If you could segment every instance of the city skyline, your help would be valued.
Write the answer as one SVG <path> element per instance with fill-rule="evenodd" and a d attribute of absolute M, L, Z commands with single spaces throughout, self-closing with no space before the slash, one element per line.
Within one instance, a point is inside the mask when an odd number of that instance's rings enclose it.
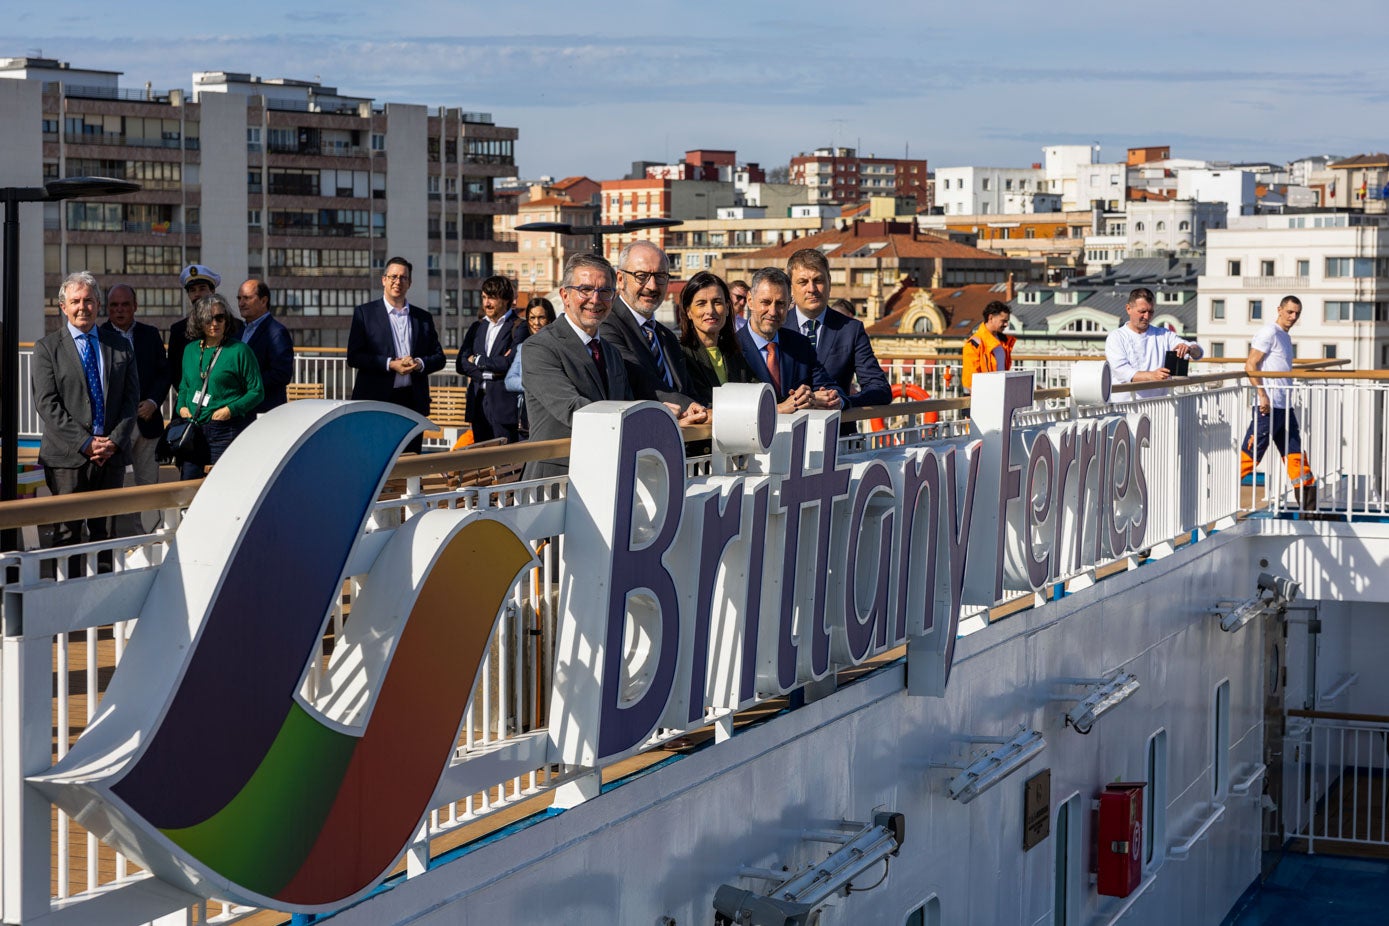
<path fill-rule="evenodd" d="M 71 40 L 106 8 L 85 0 L 12 13 L 12 33 L 0 56 L 45 56 L 83 67 L 123 71 L 122 87 L 189 88 L 193 71 L 222 70 L 321 82 L 351 96 L 491 112 L 498 124 L 518 127 L 517 161 L 520 177 L 584 174 L 599 179 L 621 177 L 635 160 L 677 161 L 687 148 L 734 148 L 742 159 L 771 169 L 819 146 L 846 145 L 870 156 L 928 158 L 933 168 L 959 165 L 1028 166 L 1047 144 L 1100 144 L 1102 160 L 1121 160 L 1127 146 L 1169 145 L 1174 157 L 1282 161 L 1322 153 L 1349 156 L 1386 147 L 1376 132 L 1388 107 L 1376 28 L 1331 31 L 1301 27 L 1306 9 L 1284 2 L 1236 3 L 1217 9 L 1184 0 L 1154 11 L 1063 3 L 1046 10 L 1016 2 L 924 13 L 918 4 L 891 0 L 854 19 L 841 6 L 822 2 L 708 5 L 648 4 L 644 21 L 614 4 L 599 4 L 574 23 L 571 7 L 549 0 L 501 8 L 439 2 L 405 3 L 384 17 L 361 2 L 312 3 L 290 10 L 258 0 L 243 2 L 240 31 L 189 14 L 185 6 L 160 1 L 133 8 L 99 37 Z M 1342 19 L 1367 25 L 1389 19 L 1375 2 L 1351 0 Z"/>

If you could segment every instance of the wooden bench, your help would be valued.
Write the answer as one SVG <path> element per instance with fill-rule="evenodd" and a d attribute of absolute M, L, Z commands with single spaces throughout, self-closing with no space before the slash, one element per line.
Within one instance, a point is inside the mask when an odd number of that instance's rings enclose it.
<path fill-rule="evenodd" d="M 429 416 L 436 429 L 424 431 L 424 440 L 444 440 L 450 449 L 454 446 L 462 432 L 470 427 L 466 419 L 466 406 L 467 388 L 462 386 L 430 386 L 431 410 Z"/>
<path fill-rule="evenodd" d="M 325 399 L 325 386 L 321 383 L 306 383 L 290 382 L 286 387 L 288 401 L 294 401 L 304 399 Z"/>

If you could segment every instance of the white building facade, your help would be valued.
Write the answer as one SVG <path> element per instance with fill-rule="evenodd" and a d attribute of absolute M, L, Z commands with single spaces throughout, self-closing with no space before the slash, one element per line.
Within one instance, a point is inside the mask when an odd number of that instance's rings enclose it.
<path fill-rule="evenodd" d="M 1302 318 L 1291 334 L 1299 359 L 1346 358 L 1359 370 L 1389 368 L 1389 221 L 1373 216 L 1328 213 L 1245 217 L 1226 229 L 1210 231 L 1206 244 L 1206 274 L 1200 278 L 1198 312 L 1201 337 L 1211 356 L 1243 357 L 1257 328 L 1275 318 L 1279 302 L 1287 295 L 1296 295 L 1303 304 Z"/>
<path fill-rule="evenodd" d="M 942 207 L 944 215 L 1019 214 L 1038 211 L 1054 211 L 1055 197 L 1042 196 L 1038 201 L 1036 194 L 1048 192 L 1043 185 L 1043 171 L 1034 168 L 968 167 L 954 167 L 936 169 L 936 205 Z"/>

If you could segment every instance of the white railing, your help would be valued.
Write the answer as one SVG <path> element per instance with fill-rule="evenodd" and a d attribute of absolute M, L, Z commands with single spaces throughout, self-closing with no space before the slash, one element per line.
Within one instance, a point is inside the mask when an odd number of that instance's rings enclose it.
<path fill-rule="evenodd" d="M 56 810 L 24 780 L 53 766 L 98 706 L 107 678 L 120 662 L 154 572 L 175 542 L 179 511 L 169 510 L 160 533 L 0 557 L 0 585 L 6 616 L 0 650 L 0 896 L 4 922 L 43 923 L 60 911 L 74 913 L 72 922 L 136 924 L 187 911 L 200 922 L 231 922 L 254 911 L 204 902 L 155 882 Z M 556 635 L 557 591 L 563 582 L 561 529 L 566 480 L 426 492 L 414 477 L 402 497 L 377 502 L 366 532 L 376 549 L 407 519 L 432 508 L 528 507 L 524 538 L 537 552 L 537 564 L 514 585 L 471 700 L 453 764 L 435 793 L 441 800 L 407 853 L 407 877 L 426 870 L 432 839 L 558 786 L 579 772 L 554 764 L 548 742 L 549 693 Z M 1125 411 L 1142 412 L 1152 421 L 1150 460 L 1155 479 L 1145 544 L 1161 545 L 1239 511 L 1238 448 L 1252 391 L 1246 386 L 1223 386 L 1134 403 Z M 1303 431 L 1336 446 L 1314 451 L 1335 464 L 1323 471 L 1346 483 L 1373 475 L 1379 487 L 1386 466 L 1382 446 L 1345 423 L 1365 403 L 1383 415 L 1382 382 L 1319 380 L 1299 385 L 1310 418 Z M 1304 765 L 1323 800 L 1351 769 L 1366 768 L 1375 749 L 1382 783 L 1386 725 L 1329 727 L 1340 740 L 1312 739 Z M 925 441 L 956 440 L 971 432 L 971 421 L 944 412 L 939 423 L 842 438 L 844 453 Z M 1059 424 L 1115 414 L 1114 406 L 1078 407 L 1059 401 L 1018 413 L 1018 428 Z M 301 357 L 299 375 L 322 377 L 346 393 L 346 366 L 342 357 Z M 320 667 L 350 614 L 340 604 L 329 617 Z M 362 577 L 353 575 L 345 583 L 348 600 L 354 599 Z M 692 459 L 689 475 L 707 473 L 707 461 Z M 665 730 L 650 739 L 651 747 L 673 734 Z M 1354 802 L 1360 792 L 1342 788 L 1339 794 Z M 307 681 L 310 690 L 320 680 L 317 668 Z"/>
<path fill-rule="evenodd" d="M 1389 446 L 1385 441 L 1389 430 L 1389 381 L 1378 379 L 1299 379 L 1287 386 L 1287 410 L 1297 421 L 1303 456 L 1315 480 L 1317 508 L 1350 519 L 1389 515 L 1389 502 L 1386 498 L 1385 474 L 1389 469 Z M 1271 438 L 1264 456 L 1246 485 L 1249 490 L 1244 510 L 1264 510 L 1275 515 L 1302 512 L 1304 496 L 1289 478 L 1285 457 Z M 1255 419 L 1252 390 L 1245 390 L 1245 406 L 1238 412 L 1236 437 L 1241 449 Z M 1283 410 L 1271 410 L 1274 427 L 1288 423 Z"/>
<path fill-rule="evenodd" d="M 1322 717 L 1302 718 L 1301 736 L 1290 740 L 1295 768 L 1292 813 L 1285 815 L 1289 828 L 1284 837 L 1307 840 L 1308 853 L 1315 853 L 1318 842 L 1334 844 L 1322 848 L 1329 850 L 1350 845 L 1389 848 L 1389 722 L 1369 719 L 1345 719 Z"/>

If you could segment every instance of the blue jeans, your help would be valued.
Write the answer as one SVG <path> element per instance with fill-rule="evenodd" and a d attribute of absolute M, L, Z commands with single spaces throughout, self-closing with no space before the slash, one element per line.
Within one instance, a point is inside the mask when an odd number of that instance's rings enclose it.
<path fill-rule="evenodd" d="M 200 425 L 209 448 L 211 464 L 215 464 L 230 444 L 251 422 L 249 416 L 222 421 L 207 420 Z M 180 468 L 181 479 L 186 480 L 202 478 L 204 474 L 204 467 L 196 463 L 181 463 Z"/>

